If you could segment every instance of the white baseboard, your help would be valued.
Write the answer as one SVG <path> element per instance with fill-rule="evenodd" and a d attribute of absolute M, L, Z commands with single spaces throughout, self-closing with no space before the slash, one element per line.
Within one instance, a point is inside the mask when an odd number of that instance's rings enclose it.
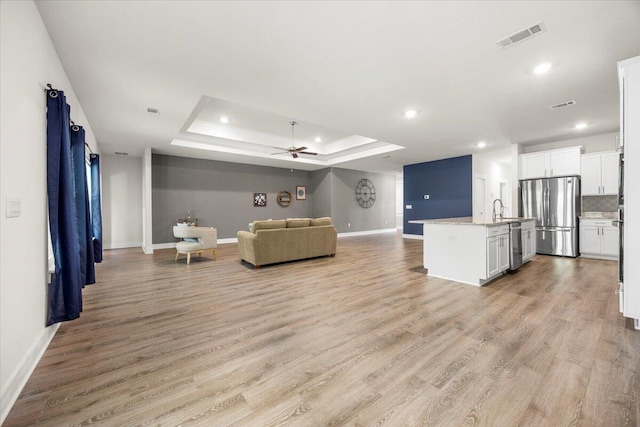
<path fill-rule="evenodd" d="M 220 246 L 220 244 L 224 244 L 237 243 L 239 239 L 235 238 L 226 238 L 224 239 L 218 239 L 217 242 Z"/>
<path fill-rule="evenodd" d="M 10 377 L 5 383 L 0 394 L 0 425 L 3 424 L 11 409 L 27 382 L 54 336 L 60 326 L 60 322 L 49 327 L 45 328 L 40 337 L 31 347 L 22 360 L 22 361 Z"/>
<path fill-rule="evenodd" d="M 405 238 L 412 239 L 423 240 L 423 236 L 422 235 L 406 234 L 402 234 L 402 237 Z"/>
<path fill-rule="evenodd" d="M 171 249 L 171 248 L 175 249 L 176 243 L 177 242 L 171 242 L 169 243 L 163 243 L 153 244 L 152 247 L 153 250 L 167 249 Z"/>
<path fill-rule="evenodd" d="M 129 248 L 138 247 L 142 247 L 142 242 L 126 242 L 122 243 L 118 243 L 110 244 L 105 243 L 102 248 L 106 250 L 114 249 Z"/>
<path fill-rule="evenodd" d="M 396 233 L 398 229 L 394 228 L 389 228 L 391 229 L 382 229 L 354 232 L 338 233 L 337 237 L 341 238 L 342 237 L 346 237 L 359 236 L 376 234 L 387 233 Z"/>

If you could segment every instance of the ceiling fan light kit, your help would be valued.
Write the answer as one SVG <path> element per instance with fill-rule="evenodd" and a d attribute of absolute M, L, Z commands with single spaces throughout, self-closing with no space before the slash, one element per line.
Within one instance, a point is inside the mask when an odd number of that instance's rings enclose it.
<path fill-rule="evenodd" d="M 276 155 L 288 153 L 295 159 L 299 157 L 298 154 L 315 155 L 318 153 L 314 152 L 304 151 L 309 148 L 305 146 L 299 147 L 295 147 L 294 142 L 294 128 L 296 124 L 295 120 L 290 122 L 291 128 L 291 146 L 283 151 L 275 153 L 272 153 L 272 155 Z M 276 148 L 281 148 L 279 147 L 273 147 Z"/>

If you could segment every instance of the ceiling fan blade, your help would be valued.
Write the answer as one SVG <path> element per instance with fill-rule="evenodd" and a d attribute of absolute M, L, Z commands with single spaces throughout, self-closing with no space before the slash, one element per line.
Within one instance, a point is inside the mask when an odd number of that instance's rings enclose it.
<path fill-rule="evenodd" d="M 271 153 L 271 155 L 286 154 L 290 152 L 288 151 L 280 151 L 282 152 Z"/>
<path fill-rule="evenodd" d="M 289 150 L 299 152 L 303 151 L 307 149 L 307 147 L 303 146 L 301 147 L 297 147 L 299 148 L 293 147 Z"/>
<path fill-rule="evenodd" d="M 295 152 L 291 152 L 292 157 L 294 158 L 298 158 L 298 154 Z"/>
<path fill-rule="evenodd" d="M 301 154 L 312 155 L 317 155 L 317 153 L 313 152 L 300 151 L 297 153 Z"/>

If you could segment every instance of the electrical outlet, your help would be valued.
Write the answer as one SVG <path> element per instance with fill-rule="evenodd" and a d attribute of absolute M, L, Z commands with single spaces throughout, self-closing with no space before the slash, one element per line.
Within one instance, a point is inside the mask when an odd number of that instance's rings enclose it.
<path fill-rule="evenodd" d="M 406 204 L 405 209 L 410 210 L 412 209 L 412 205 L 407 205 Z"/>
<path fill-rule="evenodd" d="M 21 200 L 18 198 L 6 198 L 6 218 L 19 217 L 21 213 Z"/>

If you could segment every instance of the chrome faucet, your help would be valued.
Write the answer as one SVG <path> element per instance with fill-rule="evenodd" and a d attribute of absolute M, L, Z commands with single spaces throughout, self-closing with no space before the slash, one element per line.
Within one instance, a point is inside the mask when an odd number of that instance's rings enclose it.
<path fill-rule="evenodd" d="M 493 201 L 493 218 L 494 222 L 499 216 L 500 219 L 504 218 L 504 205 L 501 199 L 498 198 Z M 500 206 L 500 210 L 499 213 L 496 213 L 496 202 L 499 202 Z"/>

